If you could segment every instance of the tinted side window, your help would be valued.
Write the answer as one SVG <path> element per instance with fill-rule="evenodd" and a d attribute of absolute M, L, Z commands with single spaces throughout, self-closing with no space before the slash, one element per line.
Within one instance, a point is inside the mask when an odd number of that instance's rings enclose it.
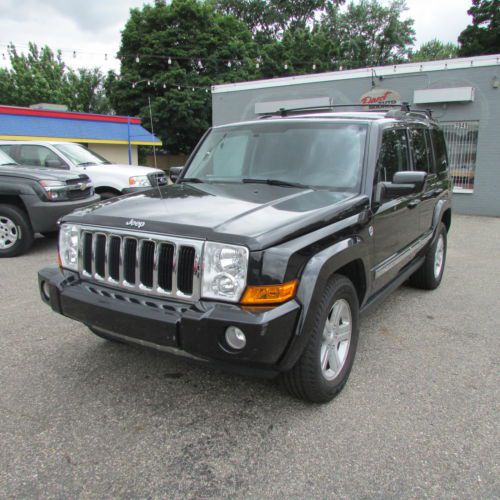
<path fill-rule="evenodd" d="M 7 154 L 12 157 L 13 150 L 12 152 L 11 149 L 13 149 L 13 146 L 9 145 L 0 145 L 0 150 L 1 150 Z"/>
<path fill-rule="evenodd" d="M 414 163 L 414 170 L 428 172 L 428 173 L 432 172 L 431 164 L 430 159 L 430 148 L 427 147 L 426 134 L 426 130 L 422 128 L 414 128 L 410 130 L 410 134 L 412 142 Z"/>
<path fill-rule="evenodd" d="M 19 151 L 19 163 L 34 166 L 40 166 L 44 167 L 49 165 L 46 164 L 47 160 L 55 162 L 59 162 L 62 166 L 61 160 L 49 149 L 47 147 L 35 145 L 21 145 Z"/>
<path fill-rule="evenodd" d="M 410 170 L 409 161 L 409 150 L 406 132 L 406 129 L 392 129 L 383 131 L 382 142 L 379 157 L 379 163 L 380 167 L 379 176 L 379 181 L 392 182 L 393 177 L 396 172 L 401 171 Z"/>
<path fill-rule="evenodd" d="M 443 131 L 438 129 L 432 129 L 431 133 L 434 147 L 434 151 L 436 163 L 436 169 L 438 173 L 446 171 L 447 167 L 447 153 L 445 140 Z"/>

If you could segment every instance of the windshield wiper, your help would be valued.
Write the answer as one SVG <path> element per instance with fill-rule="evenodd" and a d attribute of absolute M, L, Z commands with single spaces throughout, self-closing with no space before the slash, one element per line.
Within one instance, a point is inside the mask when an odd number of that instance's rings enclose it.
<path fill-rule="evenodd" d="M 284 181 L 276 179 L 263 179 L 255 178 L 257 179 L 247 178 L 243 178 L 240 182 L 247 183 L 256 183 L 272 185 L 276 186 L 293 187 L 309 189 L 309 186 L 303 184 L 291 182 Z"/>
<path fill-rule="evenodd" d="M 204 182 L 202 179 L 193 177 L 186 177 L 179 179 L 179 183 L 185 182 L 196 183 L 202 183 Z"/>
<path fill-rule="evenodd" d="M 87 166 L 98 165 L 94 162 L 88 161 L 90 162 L 83 162 L 78 164 L 78 166 Z"/>
<path fill-rule="evenodd" d="M 7 163 L 2 163 L 1 166 L 15 166 L 19 164 L 15 162 L 9 162 Z"/>

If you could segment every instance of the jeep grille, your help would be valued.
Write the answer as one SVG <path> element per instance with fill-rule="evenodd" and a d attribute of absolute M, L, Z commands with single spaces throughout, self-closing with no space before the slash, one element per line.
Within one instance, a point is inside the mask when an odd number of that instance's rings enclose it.
<path fill-rule="evenodd" d="M 191 301 L 198 300 L 200 296 L 201 259 L 203 246 L 203 241 L 141 233 L 133 233 L 126 231 L 84 227 L 81 231 L 80 246 L 80 273 L 83 278 L 114 287 L 142 293 Z"/>

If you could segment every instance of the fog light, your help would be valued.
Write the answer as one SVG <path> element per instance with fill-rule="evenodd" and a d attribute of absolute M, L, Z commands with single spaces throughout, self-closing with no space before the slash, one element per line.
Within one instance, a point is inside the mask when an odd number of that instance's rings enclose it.
<path fill-rule="evenodd" d="M 41 285 L 41 288 L 44 299 L 48 301 L 50 300 L 50 289 L 49 285 L 47 281 L 43 281 Z"/>
<path fill-rule="evenodd" d="M 242 330 L 234 326 L 229 326 L 226 330 L 225 337 L 227 344 L 232 348 L 236 350 L 240 350 L 244 348 L 246 344 L 246 337 Z"/>

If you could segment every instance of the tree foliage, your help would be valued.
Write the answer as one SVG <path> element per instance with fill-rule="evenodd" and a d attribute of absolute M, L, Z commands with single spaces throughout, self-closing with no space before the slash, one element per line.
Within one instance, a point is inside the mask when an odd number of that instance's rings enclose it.
<path fill-rule="evenodd" d="M 154 130 L 162 139 L 164 145 L 170 152 L 190 152 L 211 121 L 211 96 L 208 90 L 211 84 L 253 79 L 257 76 L 255 62 L 258 55 L 251 31 L 237 18 L 216 12 L 211 4 L 190 0 L 174 0 L 168 5 L 160 2 L 133 10 L 122 34 L 122 42 L 118 56 L 121 60 L 121 79 L 112 74 L 108 78 L 106 86 L 112 104 L 117 112 L 127 114 L 140 114 L 144 123 L 149 124 L 149 99 L 153 118 Z M 140 82 L 133 86 L 131 82 Z"/>
<path fill-rule="evenodd" d="M 439 60 L 457 57 L 459 47 L 452 43 L 444 43 L 436 39 L 434 39 L 421 45 L 419 49 L 411 54 L 411 60 L 417 62 Z"/>
<path fill-rule="evenodd" d="M 500 0 L 472 0 L 472 5 L 468 12 L 472 19 L 472 24 L 467 26 L 458 39 L 460 45 L 459 54 L 462 56 L 469 56 L 500 53 Z"/>
<path fill-rule="evenodd" d="M 103 86 L 103 76 L 98 69 L 80 69 L 76 71 L 66 67 L 59 52 L 55 54 L 49 47 L 38 48 L 35 44 L 30 43 L 27 54 L 18 53 L 14 45 L 8 46 L 8 52 L 11 69 L 0 69 L 0 88 L 1 104 L 27 106 L 40 102 L 48 102 L 67 105 L 70 110 L 86 112 L 110 112 L 109 104 L 105 96 Z"/>

